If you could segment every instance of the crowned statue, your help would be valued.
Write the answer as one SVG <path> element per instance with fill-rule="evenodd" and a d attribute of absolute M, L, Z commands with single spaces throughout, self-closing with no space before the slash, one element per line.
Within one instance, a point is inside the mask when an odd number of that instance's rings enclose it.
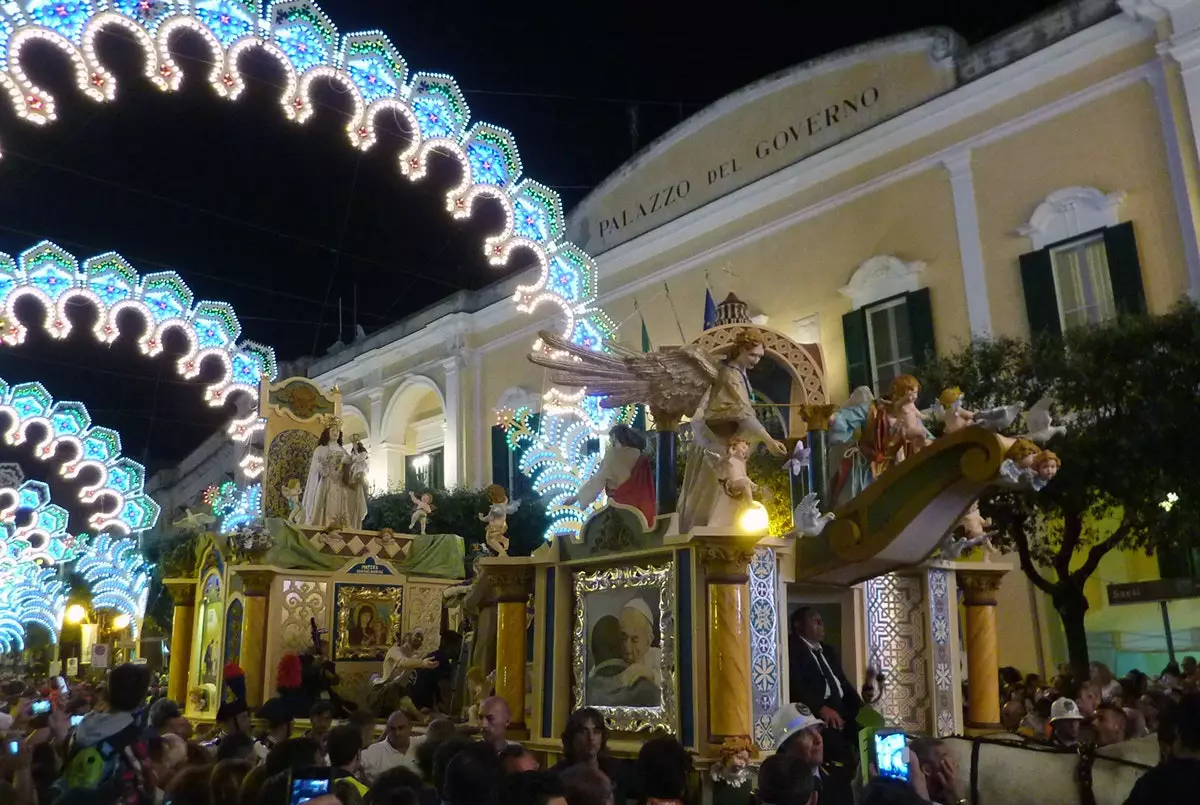
<path fill-rule="evenodd" d="M 359 491 L 353 484 L 356 458 L 363 469 L 358 484 L 364 484 L 366 453 L 351 455 L 342 445 L 341 419 L 332 418 L 322 432 L 312 456 L 302 501 L 305 524 L 321 528 L 344 529 L 360 529 L 365 515 L 365 488 L 363 492 L 360 506 Z"/>

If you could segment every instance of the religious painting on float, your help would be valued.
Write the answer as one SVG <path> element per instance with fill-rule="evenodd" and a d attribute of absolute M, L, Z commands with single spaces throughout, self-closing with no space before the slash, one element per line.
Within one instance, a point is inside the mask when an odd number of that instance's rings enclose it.
<path fill-rule="evenodd" d="M 574 690 L 575 709 L 586 706 L 601 710 L 615 730 L 628 731 L 663 729 L 674 732 L 676 719 L 675 602 L 673 564 L 612 568 L 594 572 L 578 572 L 574 575 L 575 611 L 573 640 Z"/>
<path fill-rule="evenodd" d="M 337 625 L 334 656 L 336 660 L 383 660 L 387 652 L 397 641 L 396 635 L 402 628 L 402 602 L 403 588 L 399 586 L 340 584 L 337 588 L 335 620 Z"/>
<path fill-rule="evenodd" d="M 202 605 L 199 665 L 199 681 L 201 685 L 218 685 L 222 665 L 221 634 L 222 630 L 222 588 L 220 576 L 214 573 L 206 577 L 202 594 Z"/>

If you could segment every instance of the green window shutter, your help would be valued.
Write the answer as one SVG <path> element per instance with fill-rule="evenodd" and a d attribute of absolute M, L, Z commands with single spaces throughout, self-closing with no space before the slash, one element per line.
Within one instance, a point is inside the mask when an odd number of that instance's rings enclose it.
<path fill-rule="evenodd" d="M 1127 222 L 1104 230 L 1104 238 L 1115 305 L 1120 314 L 1138 314 L 1146 312 L 1146 303 L 1136 241 L 1132 223 Z"/>
<path fill-rule="evenodd" d="M 843 335 L 845 347 L 849 388 L 851 392 L 861 386 L 872 387 L 872 379 L 865 307 L 843 315 Z"/>
<path fill-rule="evenodd" d="M 1050 253 L 1047 248 L 1020 256 L 1021 277 L 1031 335 L 1061 335 L 1062 331 Z"/>
<path fill-rule="evenodd" d="M 936 356 L 936 352 L 930 292 L 929 288 L 923 288 L 905 295 L 908 316 L 913 360 L 916 367 L 920 367 L 928 360 Z"/>
<path fill-rule="evenodd" d="M 491 482 L 502 486 L 506 489 L 510 489 L 509 464 L 509 452 L 505 436 L 505 429 L 498 425 L 491 428 L 491 461 L 492 467 Z"/>

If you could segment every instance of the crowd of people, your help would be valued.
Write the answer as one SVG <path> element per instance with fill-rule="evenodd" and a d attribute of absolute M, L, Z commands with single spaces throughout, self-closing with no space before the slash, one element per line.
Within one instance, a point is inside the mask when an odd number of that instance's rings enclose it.
<path fill-rule="evenodd" d="M 1107 746 L 1160 733 L 1164 713 L 1174 710 L 1185 693 L 1200 690 L 1200 670 L 1194 657 L 1188 655 L 1179 664 L 1171 663 L 1155 678 L 1135 669 L 1118 679 L 1104 663 L 1090 662 L 1088 678 L 1080 681 L 1067 665 L 1060 666 L 1056 677 L 1048 683 L 1036 674 L 1023 675 L 1014 668 L 1001 669 L 1002 695 L 1001 721 L 1006 729 L 1031 739 L 1048 741 L 1070 748 L 1082 744 Z"/>
<path fill-rule="evenodd" d="M 481 703 L 477 725 L 457 725 L 439 717 L 416 737 L 404 710 L 392 713 L 378 736 L 376 720 L 361 712 L 337 722 L 332 704 L 317 701 L 309 712 L 310 729 L 296 738 L 292 712 L 266 704 L 260 711 L 257 735 L 245 706 L 223 707 L 215 733 L 200 738 L 178 703 L 162 695 L 145 666 L 127 664 L 112 670 L 105 684 L 70 691 L 58 678 L 39 691 L 20 683 L 6 687 L 7 707 L 0 715 L 6 750 L 0 760 L 0 803 L 16 805 L 295 805 L 297 792 L 308 791 L 313 805 L 695 805 L 701 801 L 691 754 L 673 737 L 647 739 L 634 760 L 619 760 L 608 752 L 608 728 L 600 712 L 586 707 L 570 715 L 562 736 L 561 761 L 544 770 L 533 752 L 507 738 L 512 715 L 505 700 L 494 696 Z M 1200 678 L 1190 658 L 1151 681 L 1133 673 L 1118 681 L 1097 663 L 1089 680 L 1073 686 L 1067 673 L 1048 686 L 1006 671 L 1006 719 L 1013 728 L 1069 748 L 1083 742 L 1114 743 L 1136 734 L 1158 734 L 1165 762 L 1143 775 L 1127 805 L 1182 801 L 1200 770 L 1200 691 L 1191 690 Z M 964 780 L 945 746 L 935 739 L 913 740 L 909 781 L 877 779 L 865 786 L 848 786 L 840 746 L 847 728 L 827 702 L 816 712 L 801 701 L 782 706 L 773 717 L 774 753 L 762 759 L 752 791 L 757 805 L 953 805 L 965 801 Z M 1033 686 L 1035 708 L 1016 719 L 1012 704 Z M 833 697 L 844 679 L 834 659 L 826 666 Z M 795 625 L 815 639 L 809 624 L 798 618 Z M 1049 711 L 1035 703 L 1050 700 Z M 48 701 L 48 713 L 35 705 Z"/>

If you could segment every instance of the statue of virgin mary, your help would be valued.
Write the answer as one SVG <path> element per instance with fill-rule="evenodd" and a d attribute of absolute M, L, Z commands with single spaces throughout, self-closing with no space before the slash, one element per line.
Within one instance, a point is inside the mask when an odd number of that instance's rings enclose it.
<path fill-rule="evenodd" d="M 349 526 L 361 527 L 349 522 L 350 491 L 343 479 L 343 467 L 351 459 L 342 444 L 340 421 L 335 419 L 323 430 L 311 459 L 309 471 L 302 499 L 305 523 L 311 526 L 341 528 Z"/>

